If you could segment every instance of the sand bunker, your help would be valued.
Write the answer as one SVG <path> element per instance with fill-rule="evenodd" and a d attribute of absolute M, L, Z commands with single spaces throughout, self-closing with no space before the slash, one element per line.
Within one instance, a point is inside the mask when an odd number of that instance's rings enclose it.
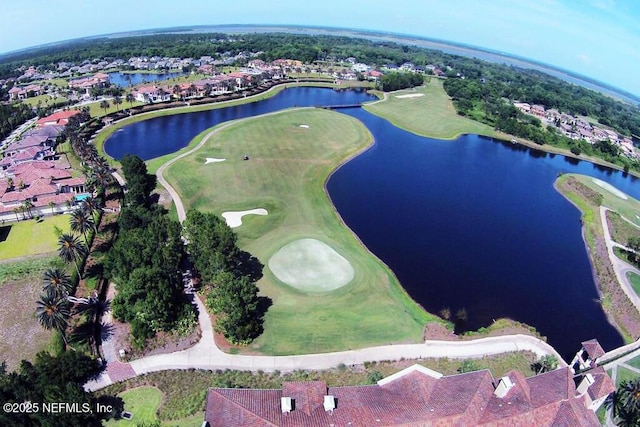
<path fill-rule="evenodd" d="M 395 97 L 400 99 L 405 98 L 415 98 L 424 96 L 424 94 L 420 93 L 416 93 L 412 94 L 407 94 L 395 96 Z"/>
<path fill-rule="evenodd" d="M 592 178 L 592 180 L 595 184 L 604 189 L 608 191 L 618 197 L 624 200 L 628 200 L 628 196 L 624 193 L 617 189 L 611 185 L 605 182 L 595 178 Z"/>
<path fill-rule="evenodd" d="M 205 164 L 221 162 L 225 161 L 227 159 L 213 158 L 206 158 L 205 163 Z"/>
<path fill-rule="evenodd" d="M 309 125 L 303 124 L 299 125 L 300 128 L 309 128 Z"/>
<path fill-rule="evenodd" d="M 334 290 L 344 286 L 353 280 L 355 272 L 350 262 L 325 243 L 315 239 L 299 239 L 284 246 L 273 255 L 268 262 L 269 268 L 280 281 L 305 292 L 325 292 Z"/>
<path fill-rule="evenodd" d="M 268 210 L 261 208 L 251 209 L 253 210 L 239 211 L 231 211 L 222 213 L 222 216 L 225 220 L 228 226 L 232 228 L 235 228 L 242 225 L 242 217 L 245 215 L 249 215 L 253 214 L 258 215 L 268 215 Z"/>

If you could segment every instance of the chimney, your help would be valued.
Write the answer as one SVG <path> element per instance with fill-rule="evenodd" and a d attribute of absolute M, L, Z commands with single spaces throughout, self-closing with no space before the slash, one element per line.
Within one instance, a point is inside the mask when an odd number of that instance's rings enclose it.
<path fill-rule="evenodd" d="M 335 401 L 335 397 L 332 395 L 325 395 L 324 398 L 324 407 L 325 411 L 332 411 L 334 410 L 336 406 Z"/>
<path fill-rule="evenodd" d="M 583 379 L 580 383 L 577 388 L 577 391 L 578 395 L 582 395 L 586 393 L 591 384 L 593 384 L 595 381 L 594 377 L 590 374 L 586 374 Z"/>
<path fill-rule="evenodd" d="M 281 397 L 281 409 L 282 413 L 290 413 L 293 409 L 293 402 L 291 397 Z"/>
<path fill-rule="evenodd" d="M 502 398 L 506 396 L 509 390 L 515 385 L 510 379 L 508 376 L 505 376 L 500 379 L 494 393 L 498 398 Z"/>

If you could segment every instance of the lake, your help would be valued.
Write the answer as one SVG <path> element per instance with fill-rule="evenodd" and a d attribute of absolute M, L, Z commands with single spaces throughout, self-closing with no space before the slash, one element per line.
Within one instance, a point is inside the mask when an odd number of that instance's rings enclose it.
<path fill-rule="evenodd" d="M 574 354 L 585 339 L 597 338 L 606 350 L 623 344 L 621 336 L 608 322 L 600 306 L 581 232 L 580 212 L 552 188 L 558 173 L 572 172 L 590 175 L 610 183 L 635 197 L 640 197 L 636 180 L 609 169 L 474 135 L 463 136 L 453 142 L 414 136 L 359 108 L 338 110 L 362 121 L 375 137 L 375 145 L 338 169 L 327 183 L 328 192 L 341 216 L 367 247 L 391 268 L 409 294 L 428 311 L 435 313 L 446 307 L 454 314 L 459 310 L 466 310 L 466 321 L 458 326 L 461 331 L 487 326 L 498 317 L 508 317 L 535 326 L 566 359 Z M 261 114 L 294 106 L 349 104 L 371 99 L 366 93 L 315 88 L 290 88 L 265 101 L 222 109 L 156 118 L 127 126 L 107 140 L 104 151 L 117 159 L 131 152 L 146 160 L 181 149 L 201 131 L 224 121 Z"/>
<path fill-rule="evenodd" d="M 153 73 L 129 73 L 113 72 L 108 74 L 110 83 L 116 85 L 123 87 L 127 87 L 129 86 L 166 80 L 187 74 L 182 72 L 174 73 L 165 73 L 161 74 Z"/>

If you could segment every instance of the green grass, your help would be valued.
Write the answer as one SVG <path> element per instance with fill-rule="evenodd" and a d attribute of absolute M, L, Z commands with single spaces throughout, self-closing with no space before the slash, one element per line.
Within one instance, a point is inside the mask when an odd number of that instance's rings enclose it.
<path fill-rule="evenodd" d="M 350 117 L 322 109 L 299 109 L 238 121 L 220 130 L 198 151 L 177 162 L 168 169 L 166 177 L 181 195 L 186 208 L 195 208 L 220 214 L 225 211 L 264 208 L 270 213 L 266 216 L 246 216 L 241 227 L 236 229 L 241 247 L 256 256 L 266 265 L 270 257 L 284 245 L 300 238 L 314 238 L 325 242 L 349 261 L 355 270 L 355 279 L 349 284 L 328 294 L 318 295 L 305 294 L 279 282 L 267 268 L 258 284 L 262 294 L 274 300 L 265 318 L 265 332 L 250 346 L 250 350 L 271 354 L 290 354 L 334 351 L 396 342 L 419 342 L 425 322 L 435 320 L 410 299 L 390 270 L 374 257 L 342 223 L 331 204 L 323 185 L 338 164 L 366 148 L 373 140 L 364 125 Z M 204 165 L 205 157 L 227 158 L 225 162 Z M 251 156 L 249 161 L 242 161 L 243 154 Z M 202 140 L 207 130 L 195 139 Z M 300 128 L 301 124 L 309 125 L 308 129 Z"/>
<path fill-rule="evenodd" d="M 640 374 L 637 373 L 626 368 L 622 366 L 618 366 L 617 369 L 616 386 L 620 386 L 620 384 L 624 381 L 629 381 L 634 379 L 640 376 Z"/>
<path fill-rule="evenodd" d="M 630 282 L 635 293 L 640 296 L 640 276 L 632 272 L 627 272 L 627 277 Z"/>
<path fill-rule="evenodd" d="M 640 202 L 630 196 L 625 200 L 615 195 L 609 191 L 597 185 L 593 182 L 593 178 L 585 175 L 573 174 L 567 174 L 568 176 L 572 176 L 580 182 L 591 189 L 603 195 L 602 205 L 616 212 L 636 225 L 640 228 Z M 627 242 L 619 242 L 623 244 Z"/>
<path fill-rule="evenodd" d="M 101 101 L 98 101 L 84 105 L 89 107 L 89 113 L 91 117 L 102 117 L 109 114 L 126 109 L 142 105 L 146 103 L 135 101 L 132 103 L 127 102 L 123 96 L 122 98 L 122 102 L 119 106 L 114 105 L 113 101 L 109 99 L 109 108 L 106 109 L 106 112 L 100 105 Z"/>
<path fill-rule="evenodd" d="M 221 108 L 261 101 L 272 97 L 288 87 L 308 86 L 319 87 L 343 88 L 356 86 L 355 84 L 337 86 L 331 83 L 310 83 L 302 82 L 300 83 L 289 83 L 276 86 L 269 90 L 260 94 L 230 101 L 210 103 L 201 105 L 180 107 L 167 109 L 136 115 L 110 126 L 104 128 L 95 136 L 94 143 L 99 153 L 105 157 L 113 166 L 119 163 L 105 153 L 103 147 L 106 140 L 114 133 L 118 130 L 131 124 L 156 117 L 196 112 Z M 157 168 L 168 160 L 196 145 L 198 141 L 195 138 L 188 146 L 176 152 L 150 160 L 147 164 L 150 172 L 154 173 Z M 167 80 L 167 85 L 189 81 L 188 78 L 180 77 L 173 79 Z M 203 77 L 197 74 L 195 80 Z"/>
<path fill-rule="evenodd" d="M 640 356 L 638 356 L 625 362 L 625 364 L 629 365 L 636 368 L 640 369 Z"/>
<path fill-rule="evenodd" d="M 364 105 L 366 110 L 388 120 L 396 126 L 422 136 L 443 139 L 454 139 L 463 134 L 477 134 L 495 137 L 496 133 L 491 127 L 458 115 L 450 99 L 444 90 L 441 79 L 431 79 L 421 87 L 388 93 L 386 100 Z M 412 98 L 396 98 L 407 94 L 423 94 L 424 96 Z"/>
<path fill-rule="evenodd" d="M 144 386 L 122 392 L 118 396 L 122 398 L 124 402 L 124 410 L 133 414 L 132 420 L 109 420 L 103 424 L 108 427 L 116 427 L 135 426 L 140 423 L 145 422 L 152 422 L 158 420 L 157 412 L 163 400 L 163 393 L 156 387 Z"/>
<path fill-rule="evenodd" d="M 57 243 L 58 237 L 53 230 L 55 226 L 66 232 L 69 228 L 69 215 L 57 215 L 52 217 L 46 217 L 37 222 L 34 219 L 23 221 L 7 223 L 2 227 L 11 227 L 6 240 L 0 243 L 0 260 L 32 255 L 42 254 L 52 252 L 57 250 Z"/>
<path fill-rule="evenodd" d="M 40 95 L 35 97 L 28 98 L 20 102 L 28 105 L 32 107 L 36 107 L 39 105 L 43 107 L 53 106 L 60 105 L 68 101 L 68 99 L 62 96 L 56 98 L 52 98 L 49 94 Z"/>

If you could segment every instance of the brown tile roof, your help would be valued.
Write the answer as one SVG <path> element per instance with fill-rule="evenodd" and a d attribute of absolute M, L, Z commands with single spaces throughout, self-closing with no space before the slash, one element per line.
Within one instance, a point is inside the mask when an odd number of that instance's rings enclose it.
<path fill-rule="evenodd" d="M 590 358 L 594 361 L 605 354 L 605 352 L 599 343 L 596 339 L 592 339 L 581 343 L 583 347 L 588 354 Z"/>
<path fill-rule="evenodd" d="M 439 377 L 418 369 L 408 368 L 400 373 L 369 386 L 329 387 L 322 381 L 283 383 L 283 390 L 210 389 L 208 393 L 205 420 L 213 426 L 281 426 L 288 427 L 321 426 L 469 426 L 477 425 L 490 426 L 599 426 L 596 415 L 585 406 L 584 398 L 577 397 L 573 380 L 568 367 L 527 379 L 516 370 L 506 374 L 514 385 L 502 399 L 493 393 L 496 382 L 487 370 L 450 376 Z M 280 401 L 281 397 L 292 397 L 294 409 L 289 413 L 281 412 Z M 324 411 L 323 401 L 326 394 L 335 396 L 336 408 L 332 411 Z"/>
<path fill-rule="evenodd" d="M 595 381 L 588 389 L 589 396 L 592 400 L 596 400 L 602 397 L 607 396 L 616 390 L 615 384 L 611 378 L 605 372 L 603 367 L 597 367 L 587 372 L 592 375 Z"/>

